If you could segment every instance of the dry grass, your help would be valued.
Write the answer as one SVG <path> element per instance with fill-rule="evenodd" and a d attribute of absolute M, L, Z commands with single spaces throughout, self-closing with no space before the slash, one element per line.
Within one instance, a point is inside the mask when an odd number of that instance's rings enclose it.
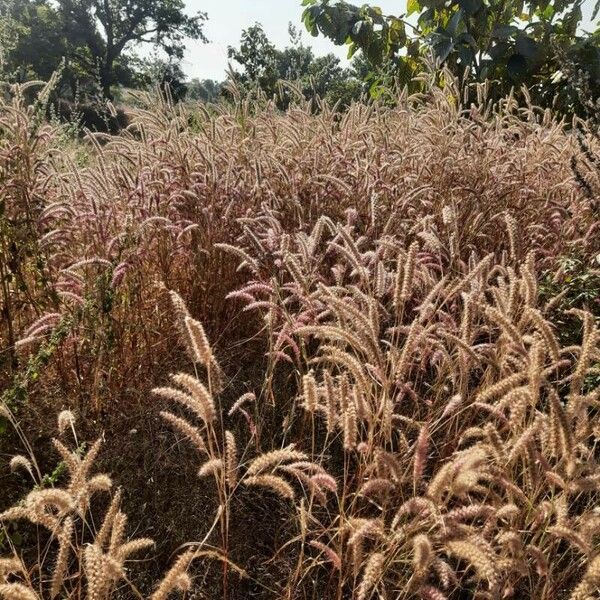
<path fill-rule="evenodd" d="M 344 115 L 297 106 L 285 114 L 244 104 L 192 116 L 165 104 L 138 113 L 129 129 L 117 137 L 90 135 L 77 146 L 60 144 L 59 132 L 39 123 L 18 98 L 1 108 L 0 189 L 5 205 L 1 243 L 12 278 L 4 278 L 3 346 L 4 412 L 19 434 L 4 443 L 24 448 L 10 466 L 33 477 L 37 487 L 12 507 L 2 498 L 7 560 L 0 563 L 0 598 L 165 598 L 175 590 L 205 598 L 449 598 L 588 599 L 599 595 L 600 472 L 597 460 L 600 354 L 597 302 L 570 298 L 564 258 L 576 258 L 593 281 L 600 246 L 595 198 L 578 186 L 569 165 L 580 147 L 552 116 L 508 99 L 492 107 L 480 87 L 480 106 L 462 107 L 456 83 L 448 76 L 443 90 L 433 86 L 424 98 L 401 98 L 396 108 L 357 105 Z M 48 408 L 73 410 L 85 435 L 107 431 L 110 469 L 123 489 L 103 503 L 94 498 L 114 487 L 107 476 L 91 474 L 100 442 L 82 451 L 70 411 L 59 416 L 60 436 L 75 435 L 73 452 L 61 441 L 53 442 L 68 476 L 42 477 L 51 461 L 35 462 L 36 451 L 48 449 L 43 437 L 30 447 L 27 438 L 48 432 Z M 127 560 L 135 552 L 148 550 L 150 539 L 129 539 L 122 503 L 139 516 L 138 529 L 157 533 L 160 556 L 146 572 L 175 564 L 156 586 Z M 179 518 L 159 508 L 157 479 L 162 471 Z M 38 525 L 18 547 L 8 523 L 15 518 Z M 172 559 L 182 531 L 193 545 Z M 142 468 L 130 457 L 137 452 L 153 457 Z"/>

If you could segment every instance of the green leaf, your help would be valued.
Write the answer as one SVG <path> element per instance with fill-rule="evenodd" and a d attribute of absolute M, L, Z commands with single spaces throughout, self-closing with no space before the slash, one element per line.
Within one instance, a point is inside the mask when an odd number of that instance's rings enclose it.
<path fill-rule="evenodd" d="M 540 47 L 538 43 L 533 39 L 526 35 L 520 34 L 517 38 L 516 42 L 515 47 L 518 53 L 524 57 L 529 60 L 533 60 L 537 55 L 539 51 Z"/>
<path fill-rule="evenodd" d="M 464 32 L 459 38 L 459 42 L 466 44 L 472 49 L 477 52 L 477 43 L 475 39 L 472 34 Z"/>
<path fill-rule="evenodd" d="M 463 13 L 462 9 L 458 9 L 452 16 L 446 28 L 446 32 L 453 37 L 456 35 L 457 29 L 461 21 L 462 21 Z"/>
<path fill-rule="evenodd" d="M 407 55 L 413 57 L 418 57 L 420 48 L 420 44 L 419 40 L 413 40 L 407 47 Z"/>
<path fill-rule="evenodd" d="M 389 25 L 388 38 L 388 43 L 396 48 L 403 47 L 405 46 L 407 39 L 404 23 L 398 19 L 394 19 Z"/>
<path fill-rule="evenodd" d="M 410 16 L 412 14 L 420 11 L 422 7 L 419 1 L 420 0 L 408 0 L 407 3 L 407 16 Z M 599 0 L 599 4 L 600 4 L 600 0 Z"/>
<path fill-rule="evenodd" d="M 546 20 L 550 20 L 554 17 L 555 13 L 555 11 L 554 7 L 550 4 L 547 6 L 542 10 L 538 11 L 538 15 L 541 19 Z"/>
<path fill-rule="evenodd" d="M 459 0 L 458 3 L 461 8 L 467 16 L 473 15 L 483 8 L 484 4 L 482 0 Z"/>
<path fill-rule="evenodd" d="M 460 61 L 463 66 L 467 66 L 472 64 L 474 56 L 472 51 L 469 47 L 465 46 L 458 46 L 458 54 Z"/>
<path fill-rule="evenodd" d="M 419 16 L 418 20 L 418 24 L 421 29 L 425 31 L 430 30 L 434 22 L 435 12 L 434 8 L 430 8 L 425 11 Z"/>
<path fill-rule="evenodd" d="M 353 27 L 349 38 L 359 46 L 359 47 L 364 48 L 370 45 L 374 38 L 373 24 L 367 21 L 358 21 Z"/>
<path fill-rule="evenodd" d="M 502 40 L 506 40 L 510 38 L 517 31 L 518 31 L 517 27 L 510 25 L 499 25 L 494 28 L 492 34 L 492 38 Z"/>
<path fill-rule="evenodd" d="M 514 53 L 509 59 L 507 63 L 507 69 L 510 76 L 514 79 L 519 79 L 526 73 L 527 69 L 527 63 L 525 59 L 522 55 Z"/>
<path fill-rule="evenodd" d="M 452 51 L 454 47 L 454 43 L 451 37 L 445 36 L 439 36 L 438 40 L 434 42 L 433 47 L 436 57 L 440 59 L 440 61 L 444 62 Z"/>

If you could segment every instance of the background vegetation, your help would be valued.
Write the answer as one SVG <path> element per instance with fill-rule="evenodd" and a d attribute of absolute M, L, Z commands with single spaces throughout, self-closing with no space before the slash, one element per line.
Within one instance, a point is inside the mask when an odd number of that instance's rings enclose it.
<path fill-rule="evenodd" d="M 378 7 L 367 4 L 357 6 L 341 0 L 304 0 L 303 24 L 313 36 L 324 35 L 339 45 L 347 45 L 354 64 L 346 69 L 334 55 L 318 57 L 303 43 L 301 32 L 290 23 L 290 45 L 280 50 L 270 42 L 260 24 L 253 24 L 242 32 L 239 46 L 228 50 L 233 63 L 228 78 L 235 77 L 237 91 L 256 98 L 258 92 L 270 99 L 276 96 L 280 109 L 290 104 L 279 82 L 292 82 L 308 98 L 321 97 L 343 108 L 363 95 L 393 97 L 398 89 L 408 84 L 414 92 L 422 85 L 414 78 L 420 72 L 422 59 L 431 56 L 461 80 L 489 81 L 495 100 L 524 85 L 535 103 L 567 115 L 585 113 L 580 100 L 582 86 L 586 86 L 586 97 L 596 99 L 600 90 L 600 50 L 598 33 L 582 30 L 584 0 L 543 0 L 534 2 L 477 0 L 447 2 L 410 0 L 403 14 L 385 15 Z M 57 112 L 72 120 L 78 118 L 97 129 L 99 125 L 76 114 L 91 101 L 101 113 L 104 100 L 122 99 L 124 89 L 148 89 L 167 85 L 173 98 L 214 102 L 228 96 L 225 82 L 195 80 L 187 83 L 180 65 L 187 38 L 205 40 L 202 27 L 208 17 L 205 13 L 188 16 L 182 0 L 166 2 L 150 0 L 134 3 L 124 0 L 3 0 L 0 4 L 0 76 L 6 81 L 48 80 L 55 71 L 61 71 L 52 95 L 67 101 Z M 145 45 L 153 49 L 141 55 L 140 51 Z M 593 7 L 591 18 L 594 22 L 598 6 Z"/>

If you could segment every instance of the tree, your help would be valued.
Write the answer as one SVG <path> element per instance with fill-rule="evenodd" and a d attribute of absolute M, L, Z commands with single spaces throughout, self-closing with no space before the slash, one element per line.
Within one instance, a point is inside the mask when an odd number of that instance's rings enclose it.
<path fill-rule="evenodd" d="M 200 101 L 210 103 L 218 102 L 222 92 L 222 84 L 217 81 L 209 79 L 202 79 L 194 78 L 187 85 L 187 90 L 186 99 L 194 101 Z"/>
<path fill-rule="evenodd" d="M 184 0 L 57 0 L 68 38 L 82 37 L 86 45 L 79 54 L 80 61 L 88 71 L 97 70 L 102 91 L 106 98 L 112 98 L 111 86 L 115 83 L 115 67 L 125 51 L 135 44 L 149 43 L 163 50 L 169 58 L 182 59 L 184 47 L 182 42 L 185 37 L 206 41 L 202 31 L 206 13 L 199 13 L 191 17 L 184 13 Z"/>
<path fill-rule="evenodd" d="M 260 22 L 255 24 L 242 31 L 239 48 L 228 46 L 228 57 L 236 61 L 243 69 L 242 73 L 236 73 L 238 81 L 243 85 L 249 85 L 256 86 L 270 97 L 275 93 L 275 88 L 279 77 L 277 49 L 269 40 Z"/>
<path fill-rule="evenodd" d="M 168 94 L 176 103 L 182 100 L 187 96 L 188 90 L 188 85 L 185 81 L 185 75 L 178 61 L 170 60 L 165 60 L 154 54 L 149 58 L 144 60 L 136 76 L 138 87 L 147 88 L 151 86 L 155 88 L 157 87 Z"/>
<path fill-rule="evenodd" d="M 387 59 L 394 58 L 406 68 L 409 76 L 418 68 L 418 57 L 423 46 L 431 48 L 438 60 L 461 76 L 467 67 L 478 80 L 490 79 L 499 80 L 502 94 L 511 86 L 523 83 L 541 88 L 560 70 L 561 60 L 574 60 L 593 77 L 598 70 L 598 51 L 597 36 L 579 35 L 578 28 L 582 19 L 582 0 L 441 0 L 408 0 L 406 15 L 384 15 L 380 8 L 366 5 L 358 7 L 344 1 L 318 0 L 303 0 L 303 22 L 312 35 L 324 35 L 340 45 L 348 44 L 350 57 L 360 49 L 372 65 L 379 65 Z M 418 16 L 414 26 L 406 18 Z"/>
<path fill-rule="evenodd" d="M 104 97 L 112 99 L 112 86 L 117 83 L 130 84 L 134 82 L 136 74 L 135 58 L 132 51 L 141 44 L 150 44 L 167 54 L 166 63 L 173 67 L 183 56 L 185 37 L 205 40 L 202 31 L 206 16 L 203 12 L 189 17 L 184 11 L 184 0 L 0 0 L 0 42 L 4 42 L 3 70 L 16 80 L 33 77 L 45 79 L 64 61 L 64 76 L 74 88 L 78 83 L 97 82 Z"/>
<path fill-rule="evenodd" d="M 66 42 L 59 26 L 59 14 L 55 7 L 42 0 L 0 0 L 0 68 L 4 78 L 15 81 L 25 81 L 31 79 L 39 79 L 48 80 L 60 64 L 66 53 Z"/>
<path fill-rule="evenodd" d="M 279 82 L 284 81 L 293 82 L 307 100 L 318 96 L 334 103 L 340 98 L 346 107 L 351 100 L 360 97 L 362 86 L 351 70 L 342 68 L 339 59 L 332 54 L 316 58 L 311 48 L 303 44 L 300 32 L 290 24 L 288 29 L 291 44 L 282 50 L 278 49 L 271 43 L 260 24 L 257 23 L 242 32 L 239 48 L 229 47 L 228 56 L 233 59 L 244 69 L 240 72 L 235 72 L 237 83 L 243 87 L 247 93 L 261 92 L 269 98 L 275 97 L 279 108 L 286 109 L 291 99 L 289 91 L 280 89 Z"/>
<path fill-rule="evenodd" d="M 311 48 L 304 45 L 302 39 L 300 31 L 289 22 L 288 28 L 288 32 L 290 40 L 290 45 L 283 49 L 276 52 L 277 68 L 278 73 L 281 79 L 285 79 L 291 81 L 295 81 L 299 80 L 308 73 L 315 70 L 316 62 L 323 59 L 328 63 L 329 57 L 321 57 L 321 59 L 316 59 Z"/>

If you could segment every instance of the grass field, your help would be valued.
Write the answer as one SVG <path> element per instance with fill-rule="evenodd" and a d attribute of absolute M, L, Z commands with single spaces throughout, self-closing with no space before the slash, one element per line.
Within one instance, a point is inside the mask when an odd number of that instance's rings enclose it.
<path fill-rule="evenodd" d="M 286 113 L 240 101 L 230 106 L 183 107 L 155 98 L 130 113 L 131 125 L 118 135 L 74 135 L 67 126 L 48 124 L 18 93 L 0 105 L 0 249 L 1 269 L 0 390 L 0 579 L 0 599 L 205 598 L 366 599 L 589 599 L 600 592 L 600 485 L 598 409 L 600 405 L 600 203 L 595 138 L 554 119 L 551 113 L 507 99 L 495 105 L 486 100 L 485 86 L 477 87 L 478 104 L 462 105 L 463 90 L 447 75 L 444 84 L 416 97 L 401 96 L 395 106 L 355 104 L 346 114 L 298 103 Z"/>

